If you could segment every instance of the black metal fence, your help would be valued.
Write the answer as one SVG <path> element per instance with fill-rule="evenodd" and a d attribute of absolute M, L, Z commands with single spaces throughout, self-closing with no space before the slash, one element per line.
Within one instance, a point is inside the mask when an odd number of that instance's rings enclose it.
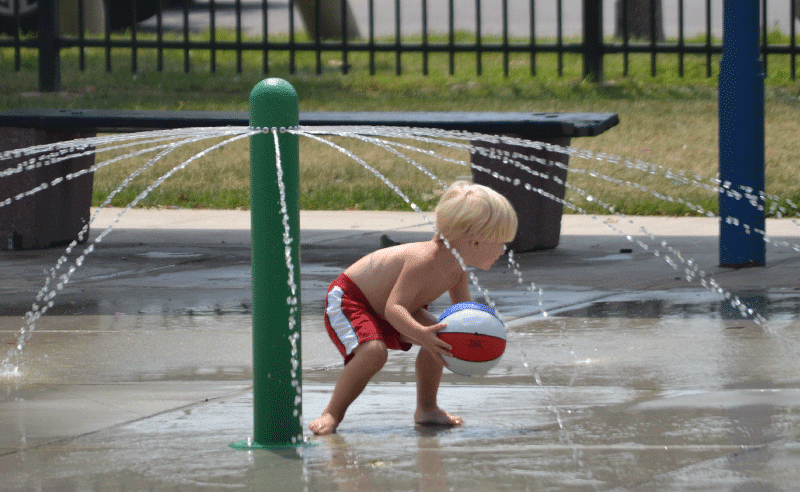
<path fill-rule="evenodd" d="M 233 57 L 236 72 L 243 72 L 243 56 L 258 54 L 263 74 L 295 73 L 308 70 L 320 75 L 333 67 L 344 74 L 358 69 L 373 74 L 388 71 L 400 75 L 410 70 L 429 75 L 432 57 L 445 57 L 449 74 L 466 69 L 477 75 L 500 70 L 506 75 L 522 68 L 533 77 L 541 70 L 554 70 L 559 77 L 565 75 L 565 57 L 581 65 L 581 76 L 601 81 L 606 74 L 605 62 L 616 57 L 619 76 L 631 75 L 632 60 L 647 58 L 651 76 L 668 69 L 683 78 L 687 59 L 703 65 L 706 77 L 712 77 L 716 68 L 715 56 L 721 54 L 721 0 L 497 0 L 288 0 L 284 3 L 264 0 L 0 0 L 0 49 L 4 49 L 0 64 L 12 59 L 15 71 L 21 70 L 24 50 L 37 50 L 40 91 L 60 91 L 62 52 L 77 50 L 77 69 L 86 71 L 90 53 L 103 52 L 106 72 L 118 69 L 113 54 L 126 53 L 133 73 L 144 69 L 139 62 L 144 56 L 156 60 L 146 68 L 164 72 L 166 57 L 182 54 L 182 70 L 217 70 L 221 56 Z M 796 80 L 798 10 L 799 0 L 761 0 L 761 41 L 763 60 L 768 73 L 773 58 L 785 77 Z M 93 9 L 104 11 L 99 22 L 90 20 Z M 204 51 L 207 68 L 192 60 Z M 669 65 L 660 62 L 666 54 L 671 56 Z M 546 56 L 554 59 L 553 63 L 542 63 Z"/>

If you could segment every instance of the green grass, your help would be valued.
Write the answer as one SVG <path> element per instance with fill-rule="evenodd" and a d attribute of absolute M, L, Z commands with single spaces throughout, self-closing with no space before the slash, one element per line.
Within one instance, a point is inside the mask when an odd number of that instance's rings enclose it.
<path fill-rule="evenodd" d="M 563 55 L 563 77 L 557 77 L 558 59 L 553 53 L 536 55 L 536 77 L 530 75 L 530 55 L 511 55 L 508 76 L 503 76 L 503 60 L 500 54 L 483 53 L 483 75 L 475 75 L 475 54 L 456 54 L 455 74 L 450 76 L 448 54 L 433 54 L 428 57 L 429 75 L 422 75 L 422 55 L 411 53 L 402 54 L 403 76 L 395 76 L 395 54 L 376 54 L 377 75 L 370 75 L 368 54 L 349 53 L 350 74 L 341 75 L 341 51 L 324 52 L 321 75 L 317 75 L 314 54 L 297 53 L 295 74 L 290 74 L 288 54 L 269 53 L 270 75 L 287 79 L 299 93 L 301 111 L 477 111 L 608 112 L 620 114 L 620 125 L 597 137 L 573 139 L 573 147 L 640 160 L 708 181 L 716 175 L 718 154 L 716 78 L 718 59 L 714 56 L 712 77 L 706 77 L 705 55 L 684 57 L 684 78 L 677 76 L 678 59 L 673 55 L 658 55 L 658 76 L 650 77 L 650 54 L 629 56 L 629 77 L 623 77 L 622 55 L 605 56 L 606 81 L 598 84 L 583 80 L 580 55 Z M 12 49 L 0 48 L 0 110 L 21 107 L 194 110 L 246 110 L 248 95 L 255 83 L 264 78 L 261 53 L 247 52 L 242 55 L 242 73 L 237 73 L 233 53 L 217 52 L 216 72 L 211 74 L 209 52 L 192 50 L 190 74 L 183 73 L 183 51 L 165 50 L 164 73 L 156 72 L 155 50 L 137 50 L 138 73 L 131 73 L 131 50 L 119 48 L 112 51 L 112 72 L 105 72 L 105 50 L 87 50 L 87 71 L 78 70 L 77 49 L 66 50 L 62 56 L 62 93 L 38 94 L 35 52 L 22 50 L 22 69 L 15 73 Z M 385 185 L 344 155 L 318 143 L 301 138 L 301 207 L 307 209 L 409 209 Z M 766 157 L 767 193 L 800 203 L 800 118 L 800 83 L 791 80 L 788 55 L 769 56 L 766 98 Z M 217 208 L 249 208 L 249 160 L 246 142 L 215 152 L 171 178 L 141 205 Z M 693 209 L 580 172 L 572 172 L 568 182 L 594 196 L 591 203 L 571 189 L 566 196 L 591 212 L 604 213 L 598 199 L 627 214 L 696 215 Z M 438 197 L 439 185 L 397 158 L 360 142 L 346 145 L 382 171 L 423 208 L 432 208 Z M 570 169 L 584 169 L 635 183 L 716 211 L 716 194 L 608 163 L 572 157 Z M 135 168 L 143 163 L 141 159 L 104 168 L 96 174 L 94 200 L 97 205 Z M 125 205 L 159 175 L 203 147 L 198 144 L 145 174 L 114 200 L 115 205 Z M 425 162 L 445 182 L 470 174 L 468 168 L 441 162 Z M 787 44 L 787 37 L 770 32 L 770 43 Z M 451 156 L 468 161 L 466 153 Z M 434 38 L 431 42 L 443 43 L 447 38 Z"/>

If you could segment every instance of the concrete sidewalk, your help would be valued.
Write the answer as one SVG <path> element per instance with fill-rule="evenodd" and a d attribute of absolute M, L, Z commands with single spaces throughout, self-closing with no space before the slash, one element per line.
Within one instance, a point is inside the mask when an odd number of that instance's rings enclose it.
<path fill-rule="evenodd" d="M 769 239 L 766 268 L 726 269 L 718 267 L 719 246 L 718 242 L 719 224 L 715 218 L 626 217 L 563 215 L 560 245 L 557 249 L 517 255 L 522 271 L 538 284 L 549 286 L 564 285 L 572 287 L 642 290 L 685 288 L 696 287 L 684 280 L 685 261 L 692 260 L 707 274 L 720 276 L 720 283 L 732 290 L 755 290 L 798 287 L 800 272 L 796 254 L 800 249 L 800 222 L 792 219 L 767 219 L 766 231 Z M 300 211 L 302 262 L 312 264 L 324 263 L 341 268 L 378 247 L 382 235 L 401 242 L 428 240 L 433 231 L 429 223 L 435 221 L 432 212 L 423 216 L 415 212 Z M 124 215 L 106 241 L 112 244 L 127 244 L 137 241 L 147 244 L 164 244 L 208 246 L 225 245 L 245 246 L 250 244 L 250 215 L 247 211 L 148 210 L 134 209 Z M 112 223 L 119 213 L 118 209 L 101 210 L 93 231 L 99 232 Z M 507 272 L 497 266 L 486 277 L 502 282 Z M 665 260 L 666 256 L 674 259 L 677 269 Z"/>
<path fill-rule="evenodd" d="M 393 354 L 381 373 L 351 408 L 337 435 L 324 438 L 307 436 L 316 446 L 280 451 L 236 451 L 227 446 L 252 434 L 249 211 L 133 210 L 125 214 L 54 299 L 55 304 L 39 322 L 19 361 L 20 376 L 0 379 L 0 482 L 2 490 L 448 490 L 793 490 L 800 475 L 800 449 L 797 438 L 800 385 L 796 363 L 800 298 L 800 228 L 790 220 L 769 221 L 767 267 L 734 270 L 717 267 L 717 224 L 714 219 L 634 217 L 602 223 L 605 217 L 564 216 L 560 246 L 553 250 L 515 255 L 522 283 L 502 259 L 490 272 L 475 272 L 512 329 L 505 358 L 487 377 L 474 379 L 445 374 L 440 395 L 441 406 L 464 417 L 466 424 L 456 429 L 419 428 L 411 422 L 414 397 L 413 353 Z M 430 239 L 431 227 L 416 213 L 350 212 L 301 212 L 304 420 L 306 424 L 324 409 L 342 363 L 321 326 L 322 299 L 328 283 L 344 266 L 379 246 L 382 234 L 401 242 Z M 45 277 L 64 250 L 0 252 L 5 281 L 0 286 L 0 340 L 12 344 Z M 741 317 L 710 283 L 712 279 L 724 291 L 745 301 L 767 319 L 759 325 Z M 90 235 L 95 239 L 120 211 L 103 209 Z M 446 308 L 446 298 L 431 305 L 435 313 Z M 69 255 L 73 261 L 85 246 Z"/>

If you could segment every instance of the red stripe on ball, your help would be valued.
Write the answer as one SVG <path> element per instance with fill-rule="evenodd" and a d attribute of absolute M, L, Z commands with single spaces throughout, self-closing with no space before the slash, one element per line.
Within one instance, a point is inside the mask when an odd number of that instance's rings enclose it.
<path fill-rule="evenodd" d="M 498 358 L 503 354 L 506 344 L 506 340 L 496 337 L 478 334 L 468 333 L 456 333 L 452 332 L 444 333 L 440 332 L 438 336 L 452 347 L 451 352 L 454 358 L 472 362 L 485 362 L 494 360 Z"/>

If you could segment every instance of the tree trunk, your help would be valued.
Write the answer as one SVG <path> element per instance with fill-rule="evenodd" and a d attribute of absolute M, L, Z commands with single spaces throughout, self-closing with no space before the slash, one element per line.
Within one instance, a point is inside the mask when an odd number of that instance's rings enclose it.
<path fill-rule="evenodd" d="M 615 37 L 620 38 L 624 38 L 625 30 L 623 21 L 627 19 L 627 39 L 651 39 L 651 4 L 655 5 L 655 39 L 658 41 L 664 41 L 662 5 L 662 0 L 616 0 L 616 16 Z M 623 16 L 623 10 L 627 11 L 625 16 Z"/>
<path fill-rule="evenodd" d="M 297 0 L 296 4 L 300 11 L 307 31 L 312 39 L 316 39 L 318 34 L 320 40 L 343 39 L 342 5 L 346 10 L 346 29 L 347 39 L 359 38 L 360 34 L 354 16 L 347 0 Z M 320 12 L 319 27 L 319 33 L 317 33 L 316 12 Z M 316 3 L 320 3 L 317 10 Z"/>
<path fill-rule="evenodd" d="M 84 27 L 87 33 L 100 34 L 104 34 L 105 30 L 105 15 L 104 2 L 101 0 L 85 0 L 83 4 L 83 11 Z M 78 36 L 79 32 L 78 5 L 78 0 L 61 0 L 60 7 L 60 26 L 62 35 Z"/>

